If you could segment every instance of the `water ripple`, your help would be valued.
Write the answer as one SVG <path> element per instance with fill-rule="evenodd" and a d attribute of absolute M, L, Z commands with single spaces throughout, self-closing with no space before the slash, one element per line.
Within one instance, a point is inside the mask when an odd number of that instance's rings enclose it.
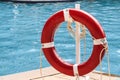
<path fill-rule="evenodd" d="M 0 52 L 0 75 L 4 75 L 14 73 L 30 70 L 34 69 L 38 69 L 39 67 L 40 45 L 40 38 L 42 30 L 43 27 L 47 19 L 54 13 L 65 8 L 73 8 L 75 3 L 80 3 L 81 5 L 81 9 L 82 9 L 88 12 L 94 16 L 102 25 L 107 35 L 107 39 L 109 44 L 109 49 L 111 60 L 111 67 L 112 65 L 111 73 L 120 75 L 119 74 L 120 70 L 119 68 L 120 64 L 120 40 L 120 31 L 119 33 L 120 27 L 119 28 L 120 22 L 120 1 L 118 0 L 91 0 L 93 1 L 81 0 L 83 1 L 79 1 L 70 3 L 48 3 L 28 4 L 22 4 L 4 3 L 0 2 Z M 55 44 L 56 49 L 61 58 L 63 58 L 66 62 L 70 62 L 74 63 L 75 61 L 75 39 L 70 36 L 66 27 L 66 23 L 63 23 L 56 33 L 54 38 Z M 92 53 L 92 42 L 91 38 L 87 36 L 87 55 L 89 58 L 91 51 Z M 50 65 L 46 60 L 44 56 L 42 54 L 43 63 L 43 67 L 50 66 Z M 104 71 L 107 71 L 106 64 L 106 60 L 107 59 L 103 60 L 104 67 Z M 84 49 L 84 45 L 82 44 L 81 46 L 82 48 L 81 50 L 83 53 Z M 85 42 L 81 41 L 81 44 Z"/>

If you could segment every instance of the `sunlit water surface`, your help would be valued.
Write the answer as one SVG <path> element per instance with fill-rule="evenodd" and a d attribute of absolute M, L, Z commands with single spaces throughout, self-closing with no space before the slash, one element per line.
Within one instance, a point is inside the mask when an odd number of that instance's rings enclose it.
<path fill-rule="evenodd" d="M 88 12 L 94 16 L 101 24 L 105 32 L 106 32 L 107 38 L 109 45 L 110 63 L 111 69 L 111 73 L 114 74 L 120 75 L 120 40 L 120 11 L 120 1 L 114 0 L 106 0 L 108 1 L 102 0 L 88 1 L 83 0 L 83 1 L 72 2 L 64 3 L 47 3 L 27 4 L 23 3 L 23 4 L 18 3 L 4 2 L 0 2 L 0 76 L 10 74 L 27 71 L 30 70 L 39 69 L 40 67 L 40 50 L 41 46 L 40 44 L 40 40 L 42 29 L 47 19 L 54 13 L 65 8 L 74 8 L 75 3 L 80 3 L 81 5 L 81 9 L 82 9 Z M 68 62 L 71 63 L 75 63 L 75 42 L 74 38 L 72 38 L 68 31 L 66 27 L 66 23 L 63 23 L 59 29 L 57 31 L 55 35 L 55 46 L 58 53 L 63 60 Z M 87 33 L 86 44 L 86 57 L 84 58 L 86 61 L 91 54 L 92 48 L 92 40 L 88 34 Z M 103 66 L 102 70 L 106 72 L 107 72 L 107 56 L 105 56 L 102 62 Z M 42 55 L 42 67 L 46 67 L 50 66 L 50 65 L 45 58 L 43 54 Z M 85 44 L 81 44 L 81 55 L 84 56 L 84 45 Z M 100 70 L 99 66 L 95 69 Z M 84 41 L 80 42 L 84 43 Z"/>

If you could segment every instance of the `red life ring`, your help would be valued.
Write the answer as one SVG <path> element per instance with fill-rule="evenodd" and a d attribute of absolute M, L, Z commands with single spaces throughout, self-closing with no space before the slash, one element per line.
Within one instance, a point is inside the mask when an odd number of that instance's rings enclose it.
<path fill-rule="evenodd" d="M 101 26 L 97 20 L 92 16 L 86 12 L 82 10 L 70 9 L 69 8 L 69 13 L 73 20 L 77 21 L 85 25 L 86 27 L 90 32 L 92 36 L 96 39 L 95 44 L 94 44 L 92 53 L 89 59 L 85 62 L 81 64 L 78 64 L 77 69 L 78 67 L 78 74 L 81 76 L 86 74 L 90 72 L 97 67 L 97 66 L 100 62 L 100 59 L 99 61 L 101 51 L 104 47 L 103 45 L 105 42 L 105 34 Z M 59 26 L 58 25 L 63 22 L 65 21 L 64 16 L 64 11 L 62 10 L 58 12 L 51 16 L 47 21 L 43 29 L 41 38 L 42 48 L 43 51 L 45 56 L 50 64 L 56 69 L 61 72 L 68 75 L 73 76 L 74 76 L 74 71 L 73 69 L 74 65 L 72 64 L 67 63 L 62 60 L 57 54 L 56 50 L 54 46 L 54 35 L 56 30 Z M 101 55 L 102 55 L 101 59 L 102 59 L 105 53 L 105 50 L 104 50 Z M 104 40 L 103 43 L 99 43 L 100 40 Z"/>

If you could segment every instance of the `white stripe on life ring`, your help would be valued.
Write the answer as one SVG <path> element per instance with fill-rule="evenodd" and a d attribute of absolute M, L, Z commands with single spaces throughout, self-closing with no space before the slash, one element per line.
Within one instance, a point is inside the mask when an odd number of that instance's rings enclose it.
<path fill-rule="evenodd" d="M 107 42 L 106 38 L 100 38 L 102 39 L 97 39 L 93 40 L 93 44 L 96 45 L 106 44 Z"/>
<path fill-rule="evenodd" d="M 49 48 L 54 47 L 54 42 L 51 42 L 47 43 L 42 43 L 42 48 Z"/>
<path fill-rule="evenodd" d="M 78 64 L 74 64 L 73 67 L 74 76 L 75 76 L 79 75 L 78 66 Z"/>
<path fill-rule="evenodd" d="M 69 9 L 63 9 L 64 15 L 64 19 L 65 21 L 69 21 L 70 14 L 69 13 Z"/>

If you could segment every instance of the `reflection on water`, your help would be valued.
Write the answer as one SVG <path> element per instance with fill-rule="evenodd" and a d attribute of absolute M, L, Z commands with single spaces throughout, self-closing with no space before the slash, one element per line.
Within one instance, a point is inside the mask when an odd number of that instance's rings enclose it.
<path fill-rule="evenodd" d="M 19 12 L 18 9 L 19 5 L 17 4 L 13 4 L 14 6 L 13 12 L 14 16 L 14 18 L 15 20 L 18 14 L 19 16 Z"/>

